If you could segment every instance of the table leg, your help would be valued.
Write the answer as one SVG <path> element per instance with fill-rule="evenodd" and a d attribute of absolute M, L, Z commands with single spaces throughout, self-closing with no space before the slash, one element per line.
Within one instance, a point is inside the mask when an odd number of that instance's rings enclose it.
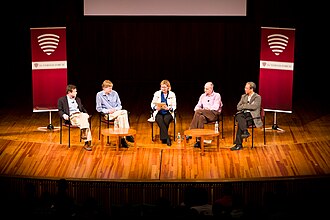
<path fill-rule="evenodd" d="M 136 134 L 133 135 L 134 139 L 134 149 L 136 149 Z"/>
<path fill-rule="evenodd" d="M 184 146 L 184 150 L 186 150 L 186 135 L 184 135 L 183 146 Z"/>
<path fill-rule="evenodd" d="M 217 137 L 217 150 L 219 153 L 219 134 Z"/>
<path fill-rule="evenodd" d="M 101 146 L 104 147 L 104 136 L 105 135 L 101 134 Z"/>
<path fill-rule="evenodd" d="M 201 151 L 201 156 L 204 156 L 204 136 L 201 136 L 200 145 L 201 145 L 201 149 L 202 153 Z"/>
<path fill-rule="evenodd" d="M 119 136 L 118 135 L 116 147 L 116 151 L 119 151 L 119 149 L 121 142 L 121 137 Z"/>

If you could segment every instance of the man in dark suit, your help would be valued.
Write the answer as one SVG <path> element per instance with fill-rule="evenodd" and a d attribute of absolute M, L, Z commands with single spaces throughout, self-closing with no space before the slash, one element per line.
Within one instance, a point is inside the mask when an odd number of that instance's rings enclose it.
<path fill-rule="evenodd" d="M 77 126 L 81 129 L 81 139 L 85 140 L 85 142 L 84 149 L 88 151 L 92 151 L 91 143 L 92 137 L 90 129 L 89 119 L 89 115 L 86 110 L 82 104 L 81 100 L 77 95 L 77 89 L 75 85 L 69 84 L 66 89 L 66 95 L 58 99 L 58 111 L 61 118 L 62 116 L 64 120 L 69 121 L 70 121 L 72 125 Z"/>

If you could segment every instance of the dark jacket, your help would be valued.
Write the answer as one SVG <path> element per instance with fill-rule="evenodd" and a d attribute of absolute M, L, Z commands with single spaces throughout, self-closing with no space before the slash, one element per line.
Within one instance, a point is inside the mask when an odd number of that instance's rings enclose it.
<path fill-rule="evenodd" d="M 58 99 L 58 112 L 61 118 L 62 116 L 63 118 L 63 114 L 67 114 L 69 117 L 70 115 L 68 101 L 68 99 L 66 95 Z M 75 99 L 78 105 L 78 107 L 81 113 L 82 112 L 87 113 L 87 111 L 84 107 L 81 102 L 81 99 L 78 97 L 75 98 Z"/>

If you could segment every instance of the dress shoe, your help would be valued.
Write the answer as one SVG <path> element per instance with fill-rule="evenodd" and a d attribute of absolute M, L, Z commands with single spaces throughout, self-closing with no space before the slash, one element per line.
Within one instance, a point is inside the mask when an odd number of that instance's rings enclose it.
<path fill-rule="evenodd" d="M 186 141 L 189 141 L 189 139 L 192 139 L 192 136 L 188 136 L 187 134 L 186 139 Z"/>
<path fill-rule="evenodd" d="M 242 150 L 243 148 L 243 146 L 242 145 L 238 145 L 236 144 L 230 148 L 232 151 L 238 150 Z"/>
<path fill-rule="evenodd" d="M 87 139 L 87 130 L 88 129 L 85 128 L 81 129 L 81 139 Z"/>
<path fill-rule="evenodd" d="M 123 139 L 122 137 L 121 142 L 121 147 L 126 148 L 128 148 L 128 145 L 124 137 Z"/>
<path fill-rule="evenodd" d="M 171 146 L 171 142 L 170 138 L 167 138 L 166 144 L 168 145 L 166 146 Z"/>
<path fill-rule="evenodd" d="M 134 143 L 134 137 L 132 136 L 126 136 L 126 140 L 132 143 Z"/>
<path fill-rule="evenodd" d="M 241 136 L 243 138 L 247 138 L 251 135 L 250 134 L 246 129 Z"/>
<path fill-rule="evenodd" d="M 194 144 L 194 148 L 201 148 L 201 146 L 200 141 L 198 141 Z"/>
<path fill-rule="evenodd" d="M 91 145 L 91 141 L 86 141 L 84 147 L 84 149 L 88 151 L 92 151 Z"/>

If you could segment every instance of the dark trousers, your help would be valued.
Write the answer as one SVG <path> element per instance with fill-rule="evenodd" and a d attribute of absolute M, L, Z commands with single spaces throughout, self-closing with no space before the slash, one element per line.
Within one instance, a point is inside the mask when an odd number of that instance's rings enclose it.
<path fill-rule="evenodd" d="M 235 120 L 236 120 L 238 125 L 237 126 L 236 139 L 234 143 L 234 144 L 238 145 L 242 145 L 243 138 L 241 136 L 246 129 L 247 131 L 248 126 L 252 125 L 253 124 L 253 120 L 251 115 L 250 112 L 245 112 L 247 113 L 242 112 L 235 114 Z"/>
<path fill-rule="evenodd" d="M 165 114 L 164 115 L 158 112 L 155 118 L 155 120 L 158 125 L 160 129 L 160 139 L 163 140 L 167 140 L 165 139 L 169 138 L 168 132 L 169 126 L 173 119 L 172 115 L 168 112 Z"/>

